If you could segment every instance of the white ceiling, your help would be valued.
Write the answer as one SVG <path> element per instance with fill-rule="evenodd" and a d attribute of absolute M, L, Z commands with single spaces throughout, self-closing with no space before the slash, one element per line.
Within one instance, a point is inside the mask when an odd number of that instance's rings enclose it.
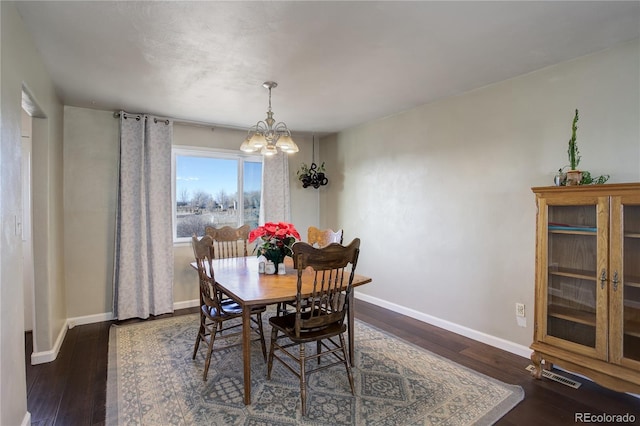
<path fill-rule="evenodd" d="M 146 112 L 168 117 L 245 128 L 265 118 L 269 92 L 261 84 L 272 79 L 280 85 L 272 91 L 272 105 L 276 121 L 284 120 L 293 132 L 333 132 L 532 71 L 640 37 L 640 1 L 537 1 L 481 1 L 345 2 L 283 1 L 275 2 L 223 1 L 102 1 L 29 1 L 16 4 L 65 105 L 135 112 Z"/>

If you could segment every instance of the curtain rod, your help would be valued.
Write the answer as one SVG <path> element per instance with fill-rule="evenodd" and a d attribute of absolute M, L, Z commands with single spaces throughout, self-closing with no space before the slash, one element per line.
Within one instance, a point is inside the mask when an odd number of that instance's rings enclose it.
<path fill-rule="evenodd" d="M 124 113 L 124 118 L 135 118 L 138 122 L 142 116 L 147 115 L 148 114 L 136 113 Z M 170 120 L 166 118 L 160 117 L 153 117 L 154 123 L 156 123 L 160 122 L 165 124 L 166 125 L 170 124 Z M 113 118 L 117 118 L 121 117 L 119 112 L 114 112 L 113 116 L 115 117 Z"/>
<path fill-rule="evenodd" d="M 247 131 L 247 128 L 236 127 L 232 126 L 223 126 L 216 124 L 206 122 L 191 120 L 168 118 L 162 117 L 162 120 L 172 121 L 175 124 L 188 125 L 202 127 L 209 127 L 213 130 L 218 127 L 222 127 L 230 129 L 237 130 Z M 113 118 L 120 118 L 120 112 L 116 110 L 113 114 Z M 139 115 L 141 116 L 146 114 L 138 113 L 124 113 L 134 116 Z"/>
<path fill-rule="evenodd" d="M 227 125 L 222 125 L 211 123 L 199 121 L 182 119 L 168 118 L 162 117 L 162 119 L 173 121 L 174 124 L 184 125 L 188 125 L 202 127 L 207 127 L 213 130 L 217 128 L 231 129 L 232 130 L 248 131 L 249 127 L 243 127 Z M 292 134 L 300 136 L 304 136 L 315 135 L 315 133 L 309 134 L 311 133 L 300 131 L 302 132 L 292 132 Z M 115 118 L 120 118 L 120 111 L 114 111 L 113 116 Z M 151 115 L 153 114 L 133 113 L 125 113 L 133 116 L 138 115 Z M 323 135 L 322 133 L 319 135 Z"/>

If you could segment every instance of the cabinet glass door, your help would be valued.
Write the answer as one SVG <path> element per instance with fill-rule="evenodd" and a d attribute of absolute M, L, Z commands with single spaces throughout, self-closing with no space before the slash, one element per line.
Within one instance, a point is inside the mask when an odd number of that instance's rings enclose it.
<path fill-rule="evenodd" d="M 623 330 L 622 352 L 623 358 L 640 361 L 640 205 L 628 205 L 622 204 L 623 228 L 623 254 L 622 271 L 613 271 L 612 286 L 614 297 L 622 297 L 623 320 L 622 324 Z M 616 296 L 615 292 L 623 292 Z"/>
<path fill-rule="evenodd" d="M 600 331 L 602 320 L 606 320 L 606 313 L 598 310 L 598 302 L 604 291 L 598 291 L 601 282 L 599 274 L 601 259 L 598 258 L 598 242 L 606 231 L 598 228 L 599 222 L 599 213 L 605 208 L 593 198 L 593 204 L 577 205 L 548 205 L 547 301 L 546 312 L 546 335 L 568 343 L 568 345 L 577 344 L 589 351 L 599 353 L 604 350 L 606 344 L 602 339 Z M 600 228 L 605 228 L 600 218 Z"/>

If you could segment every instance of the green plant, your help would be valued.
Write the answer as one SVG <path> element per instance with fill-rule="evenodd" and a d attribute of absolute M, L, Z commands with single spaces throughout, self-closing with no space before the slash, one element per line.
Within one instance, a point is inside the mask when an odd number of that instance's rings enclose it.
<path fill-rule="evenodd" d="M 583 171 L 582 174 L 582 178 L 580 183 L 581 185 L 596 184 L 603 184 L 608 180 L 610 176 L 608 175 L 602 175 L 595 177 L 591 176 L 591 173 L 588 171 Z"/>
<path fill-rule="evenodd" d="M 564 171 L 568 167 L 569 171 L 576 171 L 581 159 L 580 153 L 577 144 L 577 138 L 576 134 L 578 128 L 577 123 L 579 119 L 579 112 L 576 108 L 572 124 L 572 130 L 571 137 L 568 143 L 568 148 L 567 152 L 569 161 L 570 164 L 559 169 L 554 179 L 554 183 L 557 185 L 567 185 L 567 172 Z M 571 184 L 589 185 L 592 184 L 604 184 L 611 177 L 608 175 L 592 176 L 589 171 L 580 171 L 581 175 L 581 178 L 580 182 L 571 181 Z"/>
<path fill-rule="evenodd" d="M 578 109 L 576 109 L 575 114 L 572 125 L 572 135 L 569 141 L 568 146 L 568 156 L 571 170 L 577 170 L 581 157 L 580 157 L 576 139 L 577 124 L 579 117 L 578 113 Z"/>
<path fill-rule="evenodd" d="M 296 173 L 299 180 L 301 180 L 306 176 L 309 174 L 309 167 L 305 164 L 307 163 L 302 163 L 300 167 Z"/>

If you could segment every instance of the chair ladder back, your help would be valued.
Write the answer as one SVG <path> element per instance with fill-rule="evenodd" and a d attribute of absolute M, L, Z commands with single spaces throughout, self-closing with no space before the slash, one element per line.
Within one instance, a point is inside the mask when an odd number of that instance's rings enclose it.
<path fill-rule="evenodd" d="M 244 225 L 238 228 L 234 228 L 229 226 L 225 226 L 221 228 L 215 228 L 208 225 L 205 229 L 205 234 L 210 236 L 213 240 L 212 253 L 212 257 L 216 259 L 247 256 L 248 252 L 247 245 L 250 229 L 249 225 Z"/>
<path fill-rule="evenodd" d="M 315 271 L 315 273 L 312 297 L 311 298 L 314 302 L 315 307 L 323 311 L 329 312 L 333 312 L 341 310 L 338 305 L 340 300 L 339 295 L 346 291 L 342 286 L 344 279 L 344 268 Z"/>

